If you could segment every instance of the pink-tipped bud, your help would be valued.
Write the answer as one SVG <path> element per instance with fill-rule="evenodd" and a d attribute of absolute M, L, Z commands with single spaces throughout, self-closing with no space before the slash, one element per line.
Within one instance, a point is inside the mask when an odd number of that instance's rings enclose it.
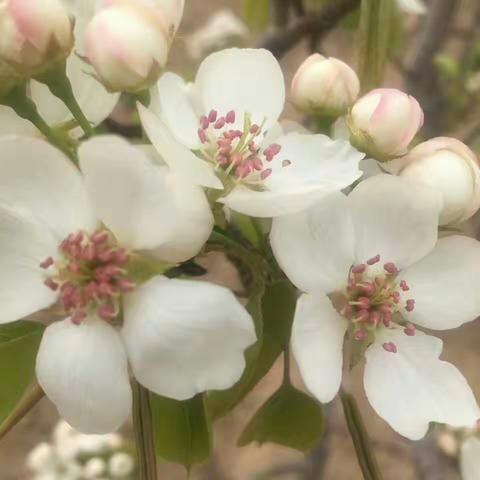
<path fill-rule="evenodd" d="M 424 121 L 424 114 L 417 100 L 399 90 L 394 89 L 380 88 L 372 91 L 357 101 L 353 107 L 347 123 L 350 129 L 352 143 L 358 148 L 380 161 L 386 161 L 406 153 L 408 147 L 422 125 Z"/>
<path fill-rule="evenodd" d="M 43 269 L 47 269 L 54 264 L 54 260 L 52 257 L 48 257 L 47 259 L 40 263 L 40 267 Z"/>
<path fill-rule="evenodd" d="M 407 325 L 404 330 L 404 333 L 408 336 L 414 336 L 416 333 L 416 327 L 412 324 L 407 324 Z"/>
<path fill-rule="evenodd" d="M 220 117 L 216 122 L 214 126 L 214 128 L 218 130 L 223 128 L 225 126 L 226 122 L 225 118 L 224 117 Z"/>
<path fill-rule="evenodd" d="M 369 259 L 366 263 L 370 266 L 371 266 L 379 262 L 380 262 L 381 257 L 378 253 L 377 255 Z"/>
<path fill-rule="evenodd" d="M 409 154 L 400 160 L 399 175 L 422 183 L 434 189 L 441 199 L 440 224 L 445 225 L 455 224 L 465 221 L 476 213 L 480 207 L 480 168 L 477 156 L 467 145 L 453 138 L 439 137 L 420 144 L 411 150 Z"/>
<path fill-rule="evenodd" d="M 387 342 L 382 345 L 385 351 L 389 352 L 390 353 L 397 353 L 398 350 L 397 349 L 396 345 L 392 342 Z"/>
<path fill-rule="evenodd" d="M 291 165 L 293 163 L 290 160 L 286 159 L 282 161 L 282 167 L 287 167 Z"/>
<path fill-rule="evenodd" d="M 4 0 L 1 5 L 0 19 L 2 40 L 0 42 L 0 56 L 26 76 L 32 76 L 47 70 L 56 63 L 66 58 L 70 53 L 74 45 L 73 30 L 73 22 L 61 0 Z"/>
<path fill-rule="evenodd" d="M 212 110 L 209 112 L 208 119 L 209 123 L 213 123 L 216 122 L 218 114 L 216 110 Z"/>
<path fill-rule="evenodd" d="M 109 236 L 108 232 L 104 231 L 99 231 L 92 235 L 91 240 L 94 244 L 99 245 L 104 243 L 108 240 Z"/>
<path fill-rule="evenodd" d="M 345 63 L 335 58 L 327 58 L 317 53 L 312 55 L 304 61 L 293 78 L 291 89 L 292 99 L 297 108 L 309 114 L 322 114 L 337 117 L 345 114 L 359 95 L 360 89 L 360 83 L 358 77 L 353 69 Z"/>
<path fill-rule="evenodd" d="M 268 168 L 264 170 L 263 170 L 260 175 L 261 180 L 266 180 L 272 173 L 272 169 Z"/>
<path fill-rule="evenodd" d="M 260 126 L 255 124 L 251 126 L 249 131 L 252 135 L 256 135 L 260 130 Z"/>
<path fill-rule="evenodd" d="M 207 143 L 208 139 L 206 132 L 203 129 L 199 128 L 197 134 L 198 132 L 198 137 L 202 144 L 203 142 L 203 144 Z"/>
<path fill-rule="evenodd" d="M 398 273 L 398 270 L 395 264 L 391 262 L 389 262 L 384 265 L 384 270 L 389 274 L 394 275 Z"/>
<path fill-rule="evenodd" d="M 366 270 L 366 265 L 364 264 L 359 264 L 352 267 L 351 272 L 354 274 L 361 274 L 365 272 Z"/>
<path fill-rule="evenodd" d="M 236 118 L 236 116 L 235 111 L 231 110 L 226 114 L 225 119 L 228 124 L 232 124 L 235 122 Z"/>
<path fill-rule="evenodd" d="M 408 312 L 412 312 L 415 308 L 415 300 L 413 299 L 408 299 L 406 302 L 405 310 Z"/>
<path fill-rule="evenodd" d="M 404 280 L 403 279 L 400 283 L 400 288 L 405 292 L 410 290 L 410 289 L 406 281 Z"/>
<path fill-rule="evenodd" d="M 205 115 L 200 117 L 200 128 L 203 130 L 205 130 L 209 128 L 210 122 L 207 116 L 206 117 Z"/>
<path fill-rule="evenodd" d="M 100 81 L 111 91 L 118 91 L 137 92 L 149 88 L 159 77 L 167 61 L 171 43 L 170 28 L 173 20 L 152 5 L 148 6 L 141 2 L 123 1 L 101 10 L 97 13 L 88 25 L 85 34 L 85 55 L 89 62 L 93 66 Z"/>
<path fill-rule="evenodd" d="M 44 284 L 53 291 L 55 291 L 58 289 L 59 285 L 54 281 L 50 278 L 48 278 L 44 280 Z"/>

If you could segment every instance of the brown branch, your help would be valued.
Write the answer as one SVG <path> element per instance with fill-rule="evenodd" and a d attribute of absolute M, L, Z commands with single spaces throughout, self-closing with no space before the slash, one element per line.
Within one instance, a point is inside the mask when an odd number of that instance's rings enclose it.
<path fill-rule="evenodd" d="M 274 23 L 277 28 L 283 28 L 287 25 L 289 21 L 290 5 L 290 0 L 271 0 L 273 15 Z"/>
<path fill-rule="evenodd" d="M 260 43 L 258 47 L 269 49 L 278 59 L 284 55 L 300 41 L 305 37 L 314 34 L 321 38 L 333 29 L 343 17 L 354 11 L 360 4 L 362 0 L 336 0 L 323 8 L 320 12 L 300 18 L 292 22 L 288 27 L 281 31 L 275 31 L 266 35 Z"/>

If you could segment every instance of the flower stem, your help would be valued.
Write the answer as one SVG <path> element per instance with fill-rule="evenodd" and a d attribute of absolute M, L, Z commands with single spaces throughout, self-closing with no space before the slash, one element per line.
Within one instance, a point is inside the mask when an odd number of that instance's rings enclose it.
<path fill-rule="evenodd" d="M 362 418 L 361 414 L 355 399 L 351 394 L 345 392 L 342 388 L 340 394 L 347 425 L 349 430 L 363 476 L 365 480 L 384 480 L 380 471 L 372 448 L 370 439 Z"/>
<path fill-rule="evenodd" d="M 26 84 L 20 84 L 11 89 L 8 94 L 0 99 L 0 104 L 10 107 L 22 118 L 31 122 L 47 139 L 50 143 L 64 152 L 73 162 L 78 163 L 78 160 L 74 151 L 68 144 L 61 133 L 51 128 L 45 121 L 39 113 L 35 104 L 26 94 Z"/>
<path fill-rule="evenodd" d="M 87 137 L 94 135 L 94 131 L 92 126 L 86 117 L 77 101 L 73 92 L 72 86 L 66 72 L 66 61 L 62 61 L 50 70 L 36 77 L 36 80 L 46 85 L 52 94 L 61 100 L 70 111 L 84 132 Z"/>
<path fill-rule="evenodd" d="M 136 441 L 138 460 L 138 480 L 157 480 L 157 474 L 156 461 L 153 434 L 149 391 L 143 387 L 135 380 L 132 381 L 133 399 L 133 421 Z"/>

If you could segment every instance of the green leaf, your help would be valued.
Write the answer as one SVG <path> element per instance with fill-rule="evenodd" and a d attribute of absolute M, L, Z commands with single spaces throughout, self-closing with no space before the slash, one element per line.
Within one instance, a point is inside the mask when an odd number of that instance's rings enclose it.
<path fill-rule="evenodd" d="M 320 404 L 304 393 L 287 384 L 283 384 L 277 392 L 266 402 L 249 423 L 240 437 L 239 446 L 243 446 L 255 442 L 261 444 L 269 442 L 292 448 L 304 452 L 309 451 L 320 439 L 324 430 L 324 419 L 323 410 Z"/>
<path fill-rule="evenodd" d="M 210 415 L 214 419 L 224 416 L 236 406 L 255 386 L 268 372 L 290 339 L 291 329 L 296 302 L 296 289 L 287 281 L 283 281 L 266 288 L 264 296 L 261 291 L 249 301 L 247 308 L 255 321 L 257 329 L 258 342 L 246 352 L 246 368 L 240 380 L 230 390 L 210 393 L 208 397 L 208 407 Z"/>
<path fill-rule="evenodd" d="M 183 465 L 189 470 L 193 464 L 202 462 L 209 457 L 212 445 L 210 423 L 206 411 L 203 393 L 187 401 L 179 401 L 159 396 L 151 393 L 150 402 L 156 454 L 167 461 Z"/>
<path fill-rule="evenodd" d="M 269 20 L 270 8 L 270 4 L 269 0 L 244 0 L 244 17 L 247 24 L 251 30 L 256 31 L 262 31 L 268 26 Z"/>
<path fill-rule="evenodd" d="M 35 323 L 21 321 L 0 327 L 0 427 L 14 410 L 17 405 L 27 393 L 32 385 L 35 378 L 35 365 L 36 357 L 44 328 L 43 326 Z"/>

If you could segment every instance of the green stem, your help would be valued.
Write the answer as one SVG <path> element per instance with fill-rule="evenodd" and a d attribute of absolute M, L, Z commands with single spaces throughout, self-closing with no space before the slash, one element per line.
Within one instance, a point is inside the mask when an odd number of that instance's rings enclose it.
<path fill-rule="evenodd" d="M 138 480 L 157 480 L 157 472 L 152 423 L 152 418 L 149 392 L 137 382 L 133 379 L 132 383 L 133 399 L 133 421 L 136 441 L 138 460 Z"/>
<path fill-rule="evenodd" d="M 62 61 L 53 68 L 35 78 L 49 88 L 51 93 L 62 101 L 70 111 L 84 132 L 87 137 L 94 136 L 94 130 L 91 124 L 86 117 L 77 101 L 73 92 L 72 86 L 66 72 L 66 61 Z"/>
<path fill-rule="evenodd" d="M 370 439 L 362 418 L 361 414 L 355 399 L 351 394 L 345 392 L 342 387 L 340 391 L 340 396 L 347 424 L 352 440 L 363 476 L 365 480 L 384 480 L 381 474 L 372 448 Z"/>
<path fill-rule="evenodd" d="M 75 163 L 79 163 L 75 153 L 65 140 L 64 136 L 59 132 L 51 128 L 40 115 L 35 104 L 26 94 L 26 83 L 18 85 L 9 91 L 8 95 L 0 99 L 0 104 L 10 107 L 22 118 L 31 122 L 47 139 L 50 143 L 58 148 L 68 155 Z"/>

